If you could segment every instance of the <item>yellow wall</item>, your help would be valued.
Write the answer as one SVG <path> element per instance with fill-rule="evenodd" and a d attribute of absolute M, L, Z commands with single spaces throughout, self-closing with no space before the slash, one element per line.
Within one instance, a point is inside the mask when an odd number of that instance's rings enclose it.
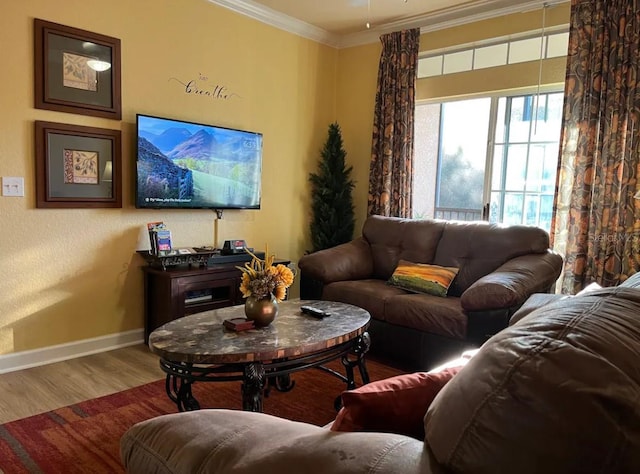
<path fill-rule="evenodd" d="M 371 153 L 371 147 L 378 65 L 381 48 L 380 42 L 359 47 L 340 50 L 338 64 L 337 116 L 343 132 L 343 139 L 347 153 L 347 163 L 353 167 L 352 176 L 356 184 L 353 194 L 356 220 L 355 229 L 355 234 L 359 235 L 367 213 L 367 203 L 369 168 Z"/>
<path fill-rule="evenodd" d="M 5 4 L 0 19 L 0 105 L 0 176 L 24 176 L 25 198 L 0 197 L 2 228 L 0 251 L 0 355 L 132 330 L 143 326 L 142 260 L 134 251 L 148 245 L 142 227 L 149 221 L 164 220 L 172 231 L 175 246 L 214 244 L 214 213 L 210 211 L 137 211 L 133 205 L 135 113 L 142 113 L 262 132 L 264 137 L 262 210 L 256 211 L 226 211 L 217 226 L 217 246 L 225 239 L 243 238 L 260 250 L 267 242 L 273 254 L 296 261 L 309 246 L 308 227 L 309 197 L 307 187 L 308 172 L 316 169 L 318 153 L 326 137 L 328 124 L 335 120 L 337 51 L 241 16 L 202 0 L 64 0 L 27 0 Z M 34 17 L 119 38 L 122 43 L 122 121 L 34 109 L 33 28 Z M 34 125 L 35 119 L 123 130 L 123 209 L 35 209 Z M 206 84 L 221 84 L 242 98 L 225 101 L 186 94 L 171 77 L 183 80 L 197 79 L 200 73 L 209 78 Z"/>
<path fill-rule="evenodd" d="M 376 43 L 339 50 L 338 69 L 337 116 L 343 130 L 349 164 L 353 166 L 356 183 L 354 194 L 357 221 L 355 233 L 359 234 L 367 212 L 368 178 L 378 64 L 381 47 Z M 417 80 L 416 97 L 418 101 L 450 98 L 463 95 L 512 91 L 537 85 L 538 80 L 538 61 Z M 436 50 L 539 29 L 542 24 L 542 9 L 534 11 L 513 14 L 422 34 L 420 40 L 420 51 Z M 556 58 L 544 61 L 542 81 L 544 85 L 563 84 L 565 72 L 565 58 Z M 547 9 L 545 23 L 547 27 L 569 24 L 570 6 L 568 2 Z"/>

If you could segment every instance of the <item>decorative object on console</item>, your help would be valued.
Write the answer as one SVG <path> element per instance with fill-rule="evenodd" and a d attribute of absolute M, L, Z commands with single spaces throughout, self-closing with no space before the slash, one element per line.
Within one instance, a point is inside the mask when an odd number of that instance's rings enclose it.
<path fill-rule="evenodd" d="M 151 253 L 158 256 L 164 256 L 171 255 L 172 252 L 171 235 L 170 231 L 163 222 L 153 222 L 147 224 L 147 229 L 148 227 L 151 246 Z M 188 254 L 191 252 L 177 252 L 180 254 Z"/>
<path fill-rule="evenodd" d="M 36 207 L 42 208 L 122 208 L 121 185 L 121 130 L 115 130 L 40 121 L 35 121 L 36 188 Z"/>
<path fill-rule="evenodd" d="M 264 260 L 259 258 L 246 248 L 246 252 L 252 256 L 252 260 L 237 268 L 243 272 L 240 290 L 243 296 L 247 299 L 245 305 L 245 313 L 248 319 L 254 320 L 256 326 L 266 327 L 276 318 L 278 309 L 277 303 L 286 298 L 286 289 L 293 283 L 294 275 L 290 268 L 282 264 L 274 265 L 275 255 L 270 255 L 266 247 Z"/>
<path fill-rule="evenodd" d="M 393 274 L 388 281 L 392 285 L 409 291 L 430 294 L 436 296 L 446 297 L 447 292 L 459 270 L 459 268 L 409 262 L 404 260 L 400 260 Z"/>
<path fill-rule="evenodd" d="M 121 116 L 120 40 L 115 38 L 38 19 L 34 20 L 35 41 L 35 108 L 88 115 L 120 120 Z"/>
<path fill-rule="evenodd" d="M 159 267 L 165 270 L 170 267 L 174 267 L 182 265 L 194 266 L 200 268 L 209 266 L 211 259 L 215 254 L 215 251 L 201 251 L 190 248 L 173 248 L 172 250 L 163 254 L 158 254 L 151 250 L 140 250 L 136 251 L 146 262 L 151 267 Z"/>
<path fill-rule="evenodd" d="M 225 240 L 225 241 L 221 250 L 221 255 L 226 255 L 241 254 L 246 253 L 245 250 L 247 246 L 245 241 L 240 239 L 233 240 Z"/>
<path fill-rule="evenodd" d="M 164 226 L 164 223 L 161 221 L 157 221 L 155 222 L 151 222 L 147 223 L 147 228 L 149 236 L 150 246 L 150 253 L 157 256 L 157 240 L 155 239 L 154 230 L 160 226 Z"/>

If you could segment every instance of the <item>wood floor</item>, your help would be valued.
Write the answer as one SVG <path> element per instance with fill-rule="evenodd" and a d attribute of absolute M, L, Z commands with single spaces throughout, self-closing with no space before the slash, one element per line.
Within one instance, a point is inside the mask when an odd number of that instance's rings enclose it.
<path fill-rule="evenodd" d="M 158 356 L 151 353 L 144 344 L 133 346 L 10 373 L 0 374 L 0 424 L 62 407 L 97 397 L 114 393 L 164 378 L 164 374 L 159 367 Z"/>

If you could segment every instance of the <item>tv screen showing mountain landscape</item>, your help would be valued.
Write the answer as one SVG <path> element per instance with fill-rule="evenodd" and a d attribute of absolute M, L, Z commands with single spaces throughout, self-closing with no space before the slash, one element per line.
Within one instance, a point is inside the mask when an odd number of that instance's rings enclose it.
<path fill-rule="evenodd" d="M 137 173 L 136 206 L 143 208 L 175 208 L 256 209 L 260 206 L 262 137 L 260 133 L 225 128 L 142 115 L 137 115 Z"/>

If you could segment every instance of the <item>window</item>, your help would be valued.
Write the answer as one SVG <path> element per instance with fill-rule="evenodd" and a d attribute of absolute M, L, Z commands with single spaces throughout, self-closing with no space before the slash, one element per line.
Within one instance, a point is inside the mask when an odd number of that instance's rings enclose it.
<path fill-rule="evenodd" d="M 563 103 L 563 93 L 556 92 L 527 95 L 479 98 L 433 104 L 421 104 L 416 107 L 416 134 L 413 201 L 414 218 L 429 217 L 459 220 L 474 220 L 485 218 L 493 222 L 533 225 L 550 230 L 555 184 Z"/>
<path fill-rule="evenodd" d="M 490 39 L 477 44 L 457 47 L 422 53 L 418 61 L 418 78 L 431 77 L 454 73 L 481 69 L 530 61 L 565 56 L 567 52 L 569 35 L 568 28 L 564 27 L 558 29 L 551 29 L 543 35 L 536 32 L 505 40 L 500 38 Z"/>

